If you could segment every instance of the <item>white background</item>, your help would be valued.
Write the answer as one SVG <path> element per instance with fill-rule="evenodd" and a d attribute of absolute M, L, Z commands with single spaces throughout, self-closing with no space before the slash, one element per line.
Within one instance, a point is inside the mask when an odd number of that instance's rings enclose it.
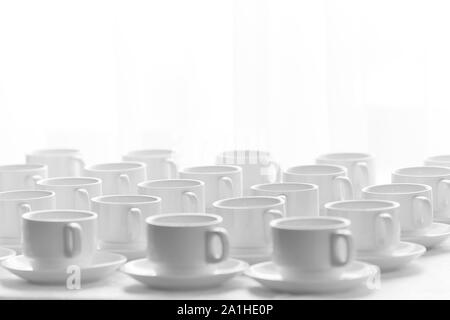
<path fill-rule="evenodd" d="M 213 163 L 215 154 L 225 149 L 254 148 L 270 150 L 283 166 L 309 163 L 320 153 L 332 151 L 368 151 L 375 154 L 379 171 L 385 180 L 396 167 L 420 164 L 426 156 L 450 152 L 450 40 L 450 2 L 443 0 L 341 0 L 337 1 L 259 0 L 45 1 L 0 1 L 0 133 L 1 163 L 23 162 L 25 152 L 44 147 L 79 147 L 89 162 L 114 161 L 128 150 L 146 147 L 166 147 L 178 150 L 182 165 Z"/>

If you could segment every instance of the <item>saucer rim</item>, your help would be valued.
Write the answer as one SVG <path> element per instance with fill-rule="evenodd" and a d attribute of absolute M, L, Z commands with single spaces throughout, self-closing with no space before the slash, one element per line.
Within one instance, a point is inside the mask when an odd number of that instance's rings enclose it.
<path fill-rule="evenodd" d="M 413 256 L 418 254 L 423 255 L 427 250 L 425 246 L 414 242 L 406 241 L 400 241 L 398 245 L 391 251 L 386 253 L 382 253 L 366 254 L 359 252 L 356 253 L 356 260 L 363 259 L 374 259 L 374 260 L 386 258 L 391 259 L 395 259 L 395 258 L 399 259 Z M 405 252 L 405 254 L 397 255 L 396 254 L 407 250 L 405 249 L 415 247 L 415 251 Z M 401 248 L 400 248 L 402 244 L 405 245 Z"/>
<path fill-rule="evenodd" d="M 17 256 L 17 254 L 16 250 L 6 247 L 0 247 L 0 254 L 3 249 L 6 253 L 5 255 L 0 255 L 0 262 L 2 262 L 11 258 Z"/>
<path fill-rule="evenodd" d="M 415 239 L 422 239 L 426 238 L 428 239 L 441 237 L 450 236 L 450 224 L 439 222 L 434 222 L 427 228 L 426 228 L 424 233 L 418 234 L 410 233 L 412 234 L 401 234 L 401 239 L 407 241 L 405 242 L 410 242 L 414 240 Z M 447 227 L 445 232 L 437 233 L 432 233 L 430 232 L 434 226 L 435 230 L 439 227 L 445 227 L 443 226 Z"/>

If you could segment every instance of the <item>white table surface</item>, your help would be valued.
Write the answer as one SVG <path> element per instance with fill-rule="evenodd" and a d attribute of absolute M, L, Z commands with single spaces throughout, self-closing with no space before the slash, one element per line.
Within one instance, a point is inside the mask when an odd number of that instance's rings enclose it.
<path fill-rule="evenodd" d="M 3 269 L 0 270 L 0 299 L 450 299 L 450 240 L 438 247 L 429 251 L 423 256 L 403 269 L 382 274 L 380 289 L 372 290 L 363 288 L 343 293 L 337 293 L 330 295 L 298 295 L 286 294 L 270 291 L 255 281 L 244 276 L 240 276 L 233 279 L 221 286 L 213 289 L 181 292 L 156 290 L 151 289 L 122 273 L 118 271 L 109 277 L 101 281 L 83 285 L 79 290 L 69 290 L 62 286 L 47 286 L 28 283 Z"/>

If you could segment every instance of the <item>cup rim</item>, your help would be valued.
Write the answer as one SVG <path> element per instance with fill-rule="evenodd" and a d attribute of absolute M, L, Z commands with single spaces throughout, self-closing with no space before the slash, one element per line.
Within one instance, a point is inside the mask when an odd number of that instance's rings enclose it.
<path fill-rule="evenodd" d="M 292 182 L 281 182 L 277 183 L 269 183 L 257 184 L 250 187 L 251 190 L 259 191 L 276 192 L 296 192 L 307 191 L 318 190 L 318 186 L 315 184 L 308 183 Z M 288 188 L 282 189 L 283 186 L 287 186 L 298 187 L 297 189 L 286 189 Z M 272 187 L 272 186 L 276 187 L 277 186 L 281 187 L 279 188 L 281 189 L 270 189 L 265 187 Z"/>
<path fill-rule="evenodd" d="M 12 190 L 0 192 L 0 202 L 7 202 L 12 201 L 10 202 L 19 201 L 26 201 L 31 200 L 42 199 L 51 198 L 55 196 L 55 192 L 47 190 L 38 190 L 23 189 L 19 190 Z M 41 195 L 42 196 L 24 197 L 14 198 L 10 199 L 8 198 L 2 198 L 2 196 L 7 195 L 17 194 L 26 193 L 24 192 L 31 193 L 36 193 L 36 194 L 40 193 Z"/>
<path fill-rule="evenodd" d="M 222 223 L 223 219 L 221 216 L 215 214 L 205 213 L 167 213 L 165 214 L 161 214 L 150 216 L 145 219 L 146 224 L 154 226 L 171 228 L 194 227 L 199 227 L 216 225 Z M 182 222 L 178 223 L 167 223 L 159 222 L 157 220 L 168 219 L 175 217 L 185 217 L 187 216 L 194 217 L 209 218 L 212 220 L 210 221 L 199 222 L 195 223 L 195 222 L 187 224 Z"/>
<path fill-rule="evenodd" d="M 323 206 L 328 210 L 350 212 L 377 212 L 385 210 L 390 210 L 399 208 L 400 204 L 398 202 L 387 200 L 365 199 L 359 200 L 348 200 L 329 202 Z M 342 207 L 337 207 L 338 205 L 352 204 L 363 203 L 376 203 L 380 205 L 385 205 L 372 208 Z"/>
<path fill-rule="evenodd" d="M 38 222 L 42 222 L 44 223 L 49 222 L 58 223 L 72 221 L 81 221 L 96 220 L 98 216 L 96 212 L 84 210 L 60 209 L 48 209 L 44 210 L 31 211 L 26 213 L 22 215 L 22 219 L 24 220 Z M 85 217 L 73 217 L 65 219 L 44 219 L 36 218 L 35 215 L 49 214 L 53 214 L 56 213 L 73 213 L 85 215 Z"/>
<path fill-rule="evenodd" d="M 92 198 L 91 201 L 94 202 L 101 204 L 122 205 L 128 205 L 149 204 L 159 203 L 163 200 L 160 197 L 148 195 L 130 194 L 121 194 L 117 195 L 111 194 L 109 195 L 105 195 L 97 196 Z M 146 199 L 148 201 L 122 201 L 124 202 L 118 201 L 110 201 L 110 199 L 119 199 L 121 198 L 125 199 L 126 198 Z"/>
<path fill-rule="evenodd" d="M 363 193 L 381 195 L 400 195 L 415 194 L 430 191 L 433 189 L 428 185 L 415 183 L 391 183 L 389 184 L 380 184 L 372 185 L 365 187 L 361 190 Z M 390 192 L 382 191 L 377 191 L 373 189 L 380 188 L 389 187 L 389 186 L 393 187 L 397 186 L 401 187 L 402 186 L 409 186 L 414 187 L 421 188 L 423 189 L 412 191 Z"/>
<path fill-rule="evenodd" d="M 153 149 L 149 148 L 147 149 L 138 149 L 129 151 L 128 153 L 123 156 L 125 157 L 146 158 L 156 158 L 168 156 L 172 156 L 175 152 L 174 151 L 170 149 L 159 148 Z"/>
<path fill-rule="evenodd" d="M 121 162 L 115 162 L 101 163 L 88 166 L 84 169 L 87 171 L 94 172 L 115 172 L 132 171 L 139 170 L 146 167 L 144 163 L 136 161 L 123 161 Z M 112 166 L 123 166 L 123 168 L 108 169 L 107 167 L 111 167 Z"/>
<path fill-rule="evenodd" d="M 79 149 L 71 148 L 46 148 L 44 149 L 40 149 L 34 150 L 27 155 L 36 156 L 65 156 L 70 155 L 77 154 L 81 153 Z"/>
<path fill-rule="evenodd" d="M 154 189 L 186 189 L 184 188 L 203 186 L 205 185 L 203 181 L 195 179 L 159 179 L 157 180 L 148 180 L 138 183 L 137 185 L 139 188 L 156 190 Z M 186 184 L 187 185 L 175 186 L 169 186 L 167 185 L 159 186 L 156 184 L 162 184 L 166 182 L 169 183 L 182 182 L 191 183 L 190 185 Z M 155 186 L 152 185 L 155 184 Z"/>
<path fill-rule="evenodd" d="M 48 169 L 48 166 L 44 164 L 34 164 L 26 163 L 24 164 L 18 164 L 0 165 L 0 172 L 4 173 L 9 172 L 26 172 L 33 171 L 39 169 Z"/>
<path fill-rule="evenodd" d="M 368 153 L 362 152 L 329 152 L 331 153 L 326 153 L 322 154 L 317 157 L 317 160 L 330 160 L 334 161 L 343 160 L 365 160 L 372 159 L 375 157 L 374 156 Z"/>
<path fill-rule="evenodd" d="M 216 201 L 212 204 L 214 208 L 223 209 L 234 210 L 257 209 L 261 209 L 270 208 L 285 204 L 285 200 L 279 197 L 275 196 L 245 196 L 243 197 L 236 197 L 221 199 Z M 224 205 L 224 203 L 235 201 L 242 201 L 249 199 L 257 199 L 274 200 L 275 202 L 271 204 L 254 205 L 250 207 L 241 205 L 237 206 Z"/>
<path fill-rule="evenodd" d="M 441 166 L 416 166 L 412 167 L 407 167 L 396 169 L 393 173 L 393 175 L 399 176 L 412 177 L 438 177 L 449 176 L 450 174 L 450 168 Z M 420 170 L 418 169 L 427 170 L 442 170 L 447 172 L 445 173 L 443 172 L 439 173 L 431 174 L 433 173 L 427 174 L 413 174 L 403 173 L 403 171 L 412 170 Z"/>
<path fill-rule="evenodd" d="M 333 230 L 345 228 L 349 228 L 351 225 L 351 221 L 348 219 L 340 217 L 328 216 L 304 216 L 302 217 L 289 217 L 272 220 L 270 223 L 270 227 L 275 229 L 286 230 Z M 291 221 L 310 221 L 308 220 L 317 221 L 333 221 L 336 223 L 328 225 L 304 226 L 292 226 L 286 225 L 288 226 L 279 225 Z"/>
<path fill-rule="evenodd" d="M 69 176 L 67 177 L 59 177 L 45 178 L 40 180 L 36 182 L 36 184 L 41 186 L 56 187 L 73 187 L 82 186 L 97 185 L 102 183 L 101 179 L 93 177 L 81 177 Z M 65 181 L 63 180 L 72 181 L 72 183 L 58 184 L 54 184 L 51 182 L 58 181 Z M 83 180 L 87 181 L 89 180 L 91 182 L 79 183 L 73 183 L 77 180 Z"/>
<path fill-rule="evenodd" d="M 440 154 L 438 155 L 427 157 L 425 161 L 443 162 L 447 162 L 450 163 L 450 154 Z"/>
<path fill-rule="evenodd" d="M 205 165 L 201 166 L 195 166 L 183 168 L 180 172 L 184 174 L 196 174 L 209 175 L 226 174 L 242 172 L 242 168 L 238 166 L 232 165 Z M 211 171 L 200 171 L 203 169 L 211 169 Z M 225 170 L 218 171 L 219 167 Z M 214 171 L 212 170 L 217 169 Z"/>
<path fill-rule="evenodd" d="M 286 174 L 288 174 L 296 176 L 330 176 L 336 174 L 347 174 L 347 170 L 344 166 L 333 164 L 311 164 L 309 165 L 301 165 L 290 167 L 283 172 Z M 300 172 L 302 173 L 297 172 L 293 172 L 293 170 L 301 169 L 314 168 L 318 168 L 316 167 L 326 168 L 336 170 L 333 172 Z"/>

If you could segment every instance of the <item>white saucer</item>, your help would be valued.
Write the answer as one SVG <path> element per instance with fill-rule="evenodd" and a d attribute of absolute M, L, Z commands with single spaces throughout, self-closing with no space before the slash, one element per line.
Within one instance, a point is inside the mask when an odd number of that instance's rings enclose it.
<path fill-rule="evenodd" d="M 21 254 L 22 252 L 22 246 L 20 242 L 14 242 L 10 240 L 8 240 L 4 238 L 0 238 L 0 247 L 4 248 L 8 248 L 13 250 L 17 253 L 15 254 Z"/>
<path fill-rule="evenodd" d="M 146 248 L 131 248 L 123 246 L 116 246 L 112 244 L 109 244 L 103 243 L 99 245 L 99 250 L 106 251 L 119 254 L 125 256 L 127 259 L 129 261 L 146 257 Z"/>
<path fill-rule="evenodd" d="M 0 261 L 2 261 L 12 257 L 16 255 L 16 252 L 14 250 L 7 248 L 0 247 Z"/>
<path fill-rule="evenodd" d="M 277 266 L 271 261 L 251 266 L 244 274 L 252 278 L 268 288 L 272 290 L 293 293 L 325 293 L 348 290 L 360 286 L 365 286 L 368 288 L 376 287 L 379 281 L 380 275 L 380 271 L 378 267 L 364 262 L 355 261 L 350 264 L 341 275 L 335 278 L 326 277 L 322 278 L 306 276 L 298 279 L 284 279 L 280 273 Z"/>
<path fill-rule="evenodd" d="M 254 264 L 263 262 L 270 261 L 272 257 L 271 256 L 270 254 L 231 254 L 231 256 L 232 258 L 244 261 L 251 265 Z"/>
<path fill-rule="evenodd" d="M 449 237 L 450 237 L 450 225 L 442 223 L 432 223 L 423 233 L 417 234 L 402 234 L 401 238 L 403 242 L 404 241 L 420 244 L 428 248 L 431 248 L 441 243 Z"/>
<path fill-rule="evenodd" d="M 66 272 L 66 270 L 32 270 L 29 259 L 22 255 L 12 257 L 2 262 L 2 266 L 7 270 L 16 275 L 32 283 L 47 284 L 65 284 L 70 274 Z M 117 269 L 126 262 L 126 258 L 121 255 L 113 253 L 99 251 L 95 255 L 91 266 L 81 268 L 81 283 L 93 282 L 101 279 L 107 276 Z"/>
<path fill-rule="evenodd" d="M 369 255 L 369 254 L 358 253 L 357 258 L 358 260 L 370 263 L 371 264 L 379 266 L 382 271 L 394 270 L 401 267 L 424 254 L 426 252 L 426 248 L 422 245 L 414 243 L 406 242 L 401 242 L 393 251 L 386 254 Z"/>
<path fill-rule="evenodd" d="M 176 289 L 180 290 L 209 288 L 217 286 L 237 275 L 243 272 L 248 267 L 247 263 L 236 259 L 232 259 L 219 263 L 216 270 L 212 273 L 191 276 L 187 275 L 157 275 L 154 269 L 154 265 L 146 258 L 127 262 L 121 269 L 121 271 L 150 287 L 161 289 L 171 290 Z"/>

